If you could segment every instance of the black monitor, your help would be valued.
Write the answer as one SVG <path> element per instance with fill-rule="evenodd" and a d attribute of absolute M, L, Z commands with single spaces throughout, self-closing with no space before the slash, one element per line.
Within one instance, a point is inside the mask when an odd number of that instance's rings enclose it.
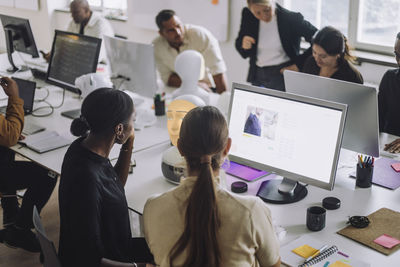
<path fill-rule="evenodd" d="M 12 68 L 7 69 L 8 72 L 15 72 L 19 70 L 16 66 L 13 61 L 12 54 L 15 51 L 17 51 L 29 54 L 36 59 L 39 55 L 34 39 L 30 25 L 29 20 L 21 18 L 4 15 L 0 14 L 0 18 L 3 26 L 6 38 L 6 42 L 8 58 Z M 20 66 L 21 70 L 27 70 L 26 66 Z"/>
<path fill-rule="evenodd" d="M 101 39 L 89 36 L 56 30 L 52 47 L 50 60 L 46 80 L 47 82 L 58 86 L 79 94 L 82 92 L 75 86 L 75 79 L 85 74 L 96 72 L 97 66 L 101 45 Z"/>

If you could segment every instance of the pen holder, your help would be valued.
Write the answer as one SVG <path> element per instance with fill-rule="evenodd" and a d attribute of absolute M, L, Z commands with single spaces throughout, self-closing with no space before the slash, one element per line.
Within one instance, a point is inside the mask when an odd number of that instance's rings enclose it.
<path fill-rule="evenodd" d="M 165 100 L 162 100 L 154 99 L 155 114 L 156 116 L 160 116 L 165 115 Z"/>
<path fill-rule="evenodd" d="M 371 187 L 372 183 L 373 171 L 374 167 L 372 166 L 364 167 L 366 168 L 360 167 L 360 164 L 357 164 L 356 177 L 356 186 L 357 186 L 361 188 L 367 188 Z"/>

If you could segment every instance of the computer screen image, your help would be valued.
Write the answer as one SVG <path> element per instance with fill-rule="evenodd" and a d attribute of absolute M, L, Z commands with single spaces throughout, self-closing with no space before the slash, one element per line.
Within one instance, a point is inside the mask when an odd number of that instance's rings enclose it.
<path fill-rule="evenodd" d="M 158 89 L 157 82 L 156 68 L 154 56 L 154 50 L 153 45 L 133 42 L 113 37 L 105 36 L 104 39 L 108 60 L 110 65 L 113 78 L 120 78 L 119 84 L 115 87 L 121 87 L 117 89 L 125 89 L 143 96 L 153 98 Z"/>
<path fill-rule="evenodd" d="M 66 32 L 56 30 L 52 47 L 50 60 L 47 74 L 46 81 L 50 83 L 69 90 L 76 93 L 80 93 L 80 90 L 75 85 L 75 79 L 85 74 L 96 72 L 101 43 L 101 39 L 89 36 Z"/>
<path fill-rule="evenodd" d="M 308 74 L 290 71 L 284 71 L 284 78 L 286 91 L 290 93 L 347 104 L 348 108 L 342 147 L 354 151 L 376 157 L 379 157 L 379 126 L 378 115 L 377 90 L 373 87 Z"/>
<path fill-rule="evenodd" d="M 8 58 L 12 68 L 7 69 L 8 72 L 15 72 L 19 70 L 19 69 L 15 64 L 12 57 L 12 53 L 15 51 L 26 53 L 31 55 L 33 57 L 38 59 L 39 55 L 33 35 L 30 25 L 29 20 L 21 18 L 4 15 L 0 14 L 0 18 L 4 29 L 5 35 Z M 20 66 L 20 70 L 27 70 L 27 66 Z"/>
<path fill-rule="evenodd" d="M 300 185 L 297 181 L 309 184 L 329 190 L 333 189 L 342 136 L 346 113 L 346 105 L 299 96 L 273 90 L 238 84 L 234 83 L 232 92 L 229 115 L 229 130 L 232 143 L 229 157 L 232 161 L 255 168 L 273 172 L 285 178 L 283 185 L 280 180 L 270 180 L 263 183 L 264 189 L 260 187 L 260 191 L 268 191 L 274 195 L 271 200 L 269 196 L 260 196 L 266 201 L 274 203 L 288 203 L 297 201 L 305 197 L 307 190 L 304 186 Z M 290 188 L 284 189 L 289 184 Z"/>

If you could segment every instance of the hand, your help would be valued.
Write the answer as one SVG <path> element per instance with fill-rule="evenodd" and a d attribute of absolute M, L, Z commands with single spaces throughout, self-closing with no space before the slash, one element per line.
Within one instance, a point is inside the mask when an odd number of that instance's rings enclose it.
<path fill-rule="evenodd" d="M 210 90 L 211 85 L 211 83 L 210 85 L 207 81 L 201 80 L 198 82 L 198 86 L 202 88 L 206 91 L 208 92 L 212 92 L 211 88 Z"/>
<path fill-rule="evenodd" d="M 395 140 L 389 144 L 385 144 L 385 146 L 384 150 L 389 152 L 392 153 L 399 153 L 400 151 L 400 138 Z"/>
<path fill-rule="evenodd" d="M 26 137 L 22 135 L 19 136 L 19 141 L 21 141 L 25 139 Z"/>
<path fill-rule="evenodd" d="M 50 60 L 51 53 L 50 52 L 48 53 L 43 52 L 45 51 L 40 50 L 40 52 L 45 60 L 47 61 L 45 62 L 49 62 Z"/>
<path fill-rule="evenodd" d="M 246 50 L 248 50 L 252 48 L 252 45 L 256 43 L 255 39 L 249 36 L 244 36 L 242 40 L 242 48 Z"/>
<path fill-rule="evenodd" d="M 17 83 L 12 79 L 8 77 L 2 77 L 0 80 L 0 84 L 3 88 L 3 89 L 7 96 L 12 97 L 19 97 L 19 91 Z"/>
<path fill-rule="evenodd" d="M 134 139 L 134 131 L 132 131 L 132 134 L 127 138 L 126 142 L 122 145 L 121 150 L 128 150 L 133 149 Z"/>
<path fill-rule="evenodd" d="M 295 64 L 288 66 L 281 69 L 280 72 L 282 75 L 285 70 L 289 70 L 299 72 L 299 70 L 296 64 Z"/>

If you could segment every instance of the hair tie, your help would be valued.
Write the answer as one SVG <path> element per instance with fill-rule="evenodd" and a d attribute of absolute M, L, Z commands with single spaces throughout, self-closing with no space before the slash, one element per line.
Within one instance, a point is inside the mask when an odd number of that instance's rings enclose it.
<path fill-rule="evenodd" d="M 89 128 L 90 128 L 88 123 L 86 119 L 83 115 L 82 116 L 81 114 L 79 119 Z"/>
<path fill-rule="evenodd" d="M 204 155 L 200 157 L 200 164 L 211 164 L 211 159 L 212 161 L 211 155 Z"/>

